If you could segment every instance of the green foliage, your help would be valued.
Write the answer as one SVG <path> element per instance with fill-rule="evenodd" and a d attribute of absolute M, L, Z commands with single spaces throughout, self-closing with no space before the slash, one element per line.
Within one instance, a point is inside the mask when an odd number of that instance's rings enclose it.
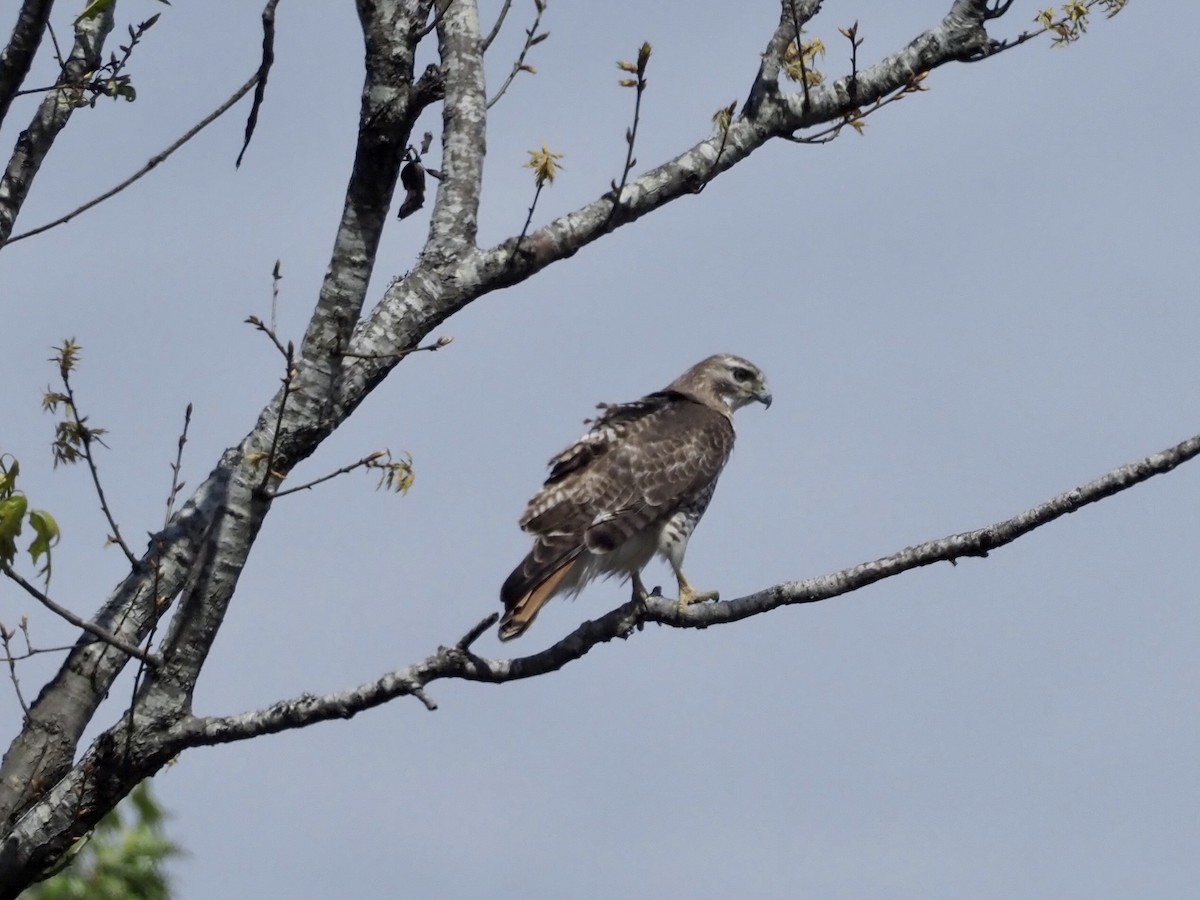
<path fill-rule="evenodd" d="M 18 554 L 17 541 L 27 521 L 35 536 L 28 549 L 35 566 L 44 555 L 46 561 L 39 572 L 48 582 L 51 570 L 51 550 L 58 540 L 60 533 L 56 522 L 50 514 L 42 510 L 29 510 L 28 500 L 24 493 L 16 489 L 16 480 L 19 473 L 19 463 L 14 457 L 0 453 L 0 565 L 11 566 Z"/>
<path fill-rule="evenodd" d="M 79 841 L 72 850 L 66 868 L 21 894 L 20 900 L 169 900 L 170 884 L 165 869 L 165 862 L 183 851 L 163 834 L 164 813 L 151 795 L 148 779 L 138 785 L 124 802 L 101 820 L 90 836 Z"/>

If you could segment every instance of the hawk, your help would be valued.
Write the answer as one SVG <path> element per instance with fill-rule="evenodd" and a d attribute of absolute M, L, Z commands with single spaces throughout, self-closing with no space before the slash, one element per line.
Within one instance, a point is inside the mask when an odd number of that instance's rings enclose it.
<path fill-rule="evenodd" d="M 697 363 L 660 391 L 626 404 L 601 404 L 588 434 L 549 461 L 550 473 L 542 489 L 530 500 L 519 525 L 535 539 L 532 549 L 501 586 L 501 599 L 505 610 L 498 627 L 501 641 L 521 636 L 549 598 L 563 593 L 574 595 L 595 578 L 618 576 L 631 581 L 635 600 L 648 596 L 639 574 L 656 552 L 670 563 L 677 581 L 680 606 L 719 598 L 717 591 L 699 592 L 687 580 L 681 567 L 689 538 L 708 505 L 721 472 L 734 446 L 733 411 L 755 400 L 769 407 L 772 397 L 761 369 L 741 357 L 720 353 Z"/>

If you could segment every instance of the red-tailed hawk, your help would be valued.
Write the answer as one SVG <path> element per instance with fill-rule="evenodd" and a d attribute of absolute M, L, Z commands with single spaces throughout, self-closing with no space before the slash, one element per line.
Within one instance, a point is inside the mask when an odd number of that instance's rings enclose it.
<path fill-rule="evenodd" d="M 631 580 L 635 599 L 647 596 L 639 574 L 657 551 L 670 563 L 678 582 L 680 605 L 718 599 L 717 591 L 699 592 L 692 587 L 681 570 L 688 539 L 708 505 L 734 444 L 733 411 L 755 400 L 769 406 L 772 398 L 763 374 L 754 364 L 734 355 L 718 354 L 694 365 L 664 389 L 627 404 L 601 404 L 602 414 L 590 423 L 590 432 L 550 461 L 550 475 L 519 521 L 522 529 L 534 536 L 533 548 L 500 589 L 505 611 L 499 623 L 499 638 L 507 641 L 524 633 L 548 599 L 560 593 L 576 594 L 593 578 L 615 576 Z"/>

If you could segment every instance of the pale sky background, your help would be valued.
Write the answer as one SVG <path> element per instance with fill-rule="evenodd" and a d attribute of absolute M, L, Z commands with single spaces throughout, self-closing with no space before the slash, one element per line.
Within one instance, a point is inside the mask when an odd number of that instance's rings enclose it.
<path fill-rule="evenodd" d="M 196 695 L 198 713 L 233 714 L 300 693 L 343 689 L 424 657 L 498 607 L 498 586 L 528 547 L 515 522 L 553 453 L 578 436 L 595 402 L 635 399 L 714 351 L 740 352 L 768 372 L 776 404 L 739 415 L 739 447 L 688 553 L 691 579 L 732 599 L 780 581 L 814 576 L 1003 518 L 1200 431 L 1197 121 L 1192 106 L 1200 7 L 1136 1 L 1073 47 L 1026 46 L 991 61 L 936 70 L 929 87 L 828 146 L 769 145 L 696 197 L 681 200 L 512 289 L 487 296 L 445 325 L 453 346 L 409 359 L 293 479 L 298 484 L 382 447 L 413 453 L 417 481 L 406 498 L 377 493 L 365 474 L 281 501 L 265 527 Z M 172 866 L 179 899 L 367 897 L 1186 898 L 1200 881 L 1200 462 L 1191 464 L 977 559 L 911 572 L 853 595 L 697 633 L 656 628 L 596 650 L 556 675 L 500 686 L 437 682 L 435 714 L 408 698 L 344 722 L 186 754 L 153 785 L 188 856 Z M 109 430 L 101 471 L 120 522 L 136 547 L 160 522 L 184 405 L 196 405 L 183 475 L 194 486 L 249 428 L 281 376 L 277 352 L 242 320 L 269 314 L 271 264 L 282 259 L 281 336 L 299 340 L 325 268 L 351 162 L 362 53 L 352 3 L 282 3 L 275 64 L 255 141 L 235 172 L 245 103 L 134 188 L 68 225 L 0 252 L 0 449 L 20 457 L 24 490 L 63 524 L 52 589 L 58 600 L 89 614 L 123 574 L 82 468 L 50 471 L 51 417 L 39 411 L 51 346 L 72 335 L 85 347 L 76 387 L 90 421 Z M 644 170 L 706 136 L 714 110 L 744 97 L 778 14 L 775 3 L 551 3 L 543 24 L 552 35 L 492 115 L 480 241 L 488 245 L 519 230 L 533 189 L 525 151 L 547 143 L 566 167 L 539 207 L 535 224 L 594 199 L 619 172 L 633 99 L 613 65 L 647 39 L 654 47 L 636 154 Z M 258 65 L 260 3 L 121 1 L 119 26 L 162 12 L 131 65 L 139 100 L 78 112 L 38 180 L 16 230 L 40 225 L 124 177 L 218 104 Z M 848 69 L 839 27 L 859 20 L 865 63 L 896 49 L 944 15 L 951 1 L 829 0 L 809 29 L 831 48 L 821 67 L 832 78 Z M 475 648 L 489 657 L 531 653 L 627 599 L 611 582 L 549 606 L 525 639 L 502 648 L 490 633 Z M 429 209 L 386 230 L 371 299 L 412 265 Z M 0 621 L 30 612 L 35 642 L 51 646 L 70 632 L 3 583 Z M 490 58 L 489 85 L 500 84 L 532 15 L 522 0 Z M 1018 1 L 992 34 L 1012 35 L 1033 22 L 1038 4 Z M 20 714 L 11 689 L 0 682 L 0 737 L 7 748 Z M 21 683 L 31 697 L 58 660 L 22 664 Z M 107 727 L 128 704 L 124 678 L 96 721 Z M 10 148 L 35 101 L 23 99 L 0 138 Z M 658 563 L 646 583 L 672 585 Z M 434 108 L 417 131 L 441 125 Z"/>

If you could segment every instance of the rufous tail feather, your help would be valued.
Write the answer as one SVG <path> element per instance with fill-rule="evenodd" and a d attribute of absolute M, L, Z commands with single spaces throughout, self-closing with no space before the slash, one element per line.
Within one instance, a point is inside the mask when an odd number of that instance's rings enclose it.
<path fill-rule="evenodd" d="M 574 562 L 573 556 L 518 599 L 504 613 L 499 624 L 499 637 L 503 642 L 513 639 L 524 633 L 531 624 L 542 607 L 551 597 L 560 583 L 567 574 Z"/>

